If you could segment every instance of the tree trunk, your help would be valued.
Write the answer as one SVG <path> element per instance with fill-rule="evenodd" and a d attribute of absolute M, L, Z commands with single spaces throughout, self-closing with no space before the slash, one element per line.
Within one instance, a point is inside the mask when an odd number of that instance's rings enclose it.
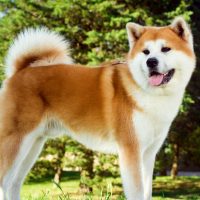
<path fill-rule="evenodd" d="M 57 169 L 57 170 L 54 176 L 54 182 L 58 184 L 60 183 L 62 171 L 62 167 L 60 165 Z"/>
<path fill-rule="evenodd" d="M 167 164 L 166 154 L 165 154 L 163 149 L 161 156 L 162 155 L 160 162 L 160 171 L 159 171 L 161 176 L 167 176 L 167 167 L 166 162 Z"/>
<path fill-rule="evenodd" d="M 63 163 L 63 159 L 65 155 L 65 151 L 66 141 L 64 140 L 60 140 L 57 147 L 58 149 L 56 162 L 55 169 L 54 181 L 58 184 L 60 183 L 62 173 L 63 169 L 62 171 L 63 165 L 62 167 Z"/>
<path fill-rule="evenodd" d="M 175 179 L 178 174 L 178 167 L 179 153 L 179 148 L 178 144 L 174 144 L 173 147 L 174 151 L 173 162 L 171 170 L 171 175 L 172 179 Z"/>
<path fill-rule="evenodd" d="M 167 172 L 166 168 L 162 168 L 161 170 L 160 168 L 160 175 L 163 176 L 167 176 Z"/>
<path fill-rule="evenodd" d="M 93 188 L 92 190 L 92 180 L 94 177 L 94 173 L 93 169 L 94 159 L 93 151 L 86 149 L 84 151 L 83 159 L 84 161 L 81 167 L 82 167 L 81 174 L 80 187 L 82 191 L 87 193 L 88 192 L 92 192 Z"/>

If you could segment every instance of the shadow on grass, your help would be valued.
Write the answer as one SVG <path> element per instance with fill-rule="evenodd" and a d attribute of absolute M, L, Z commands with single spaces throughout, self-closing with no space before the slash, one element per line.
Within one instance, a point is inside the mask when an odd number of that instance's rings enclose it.
<path fill-rule="evenodd" d="M 180 178 L 175 179 L 177 180 L 173 180 L 169 178 L 164 181 L 157 181 L 155 185 L 154 183 L 153 196 L 156 197 L 161 197 L 175 199 L 181 199 L 196 200 L 200 200 L 200 177 L 195 178 L 193 177 L 182 177 Z"/>
<path fill-rule="evenodd" d="M 188 190 L 179 189 L 169 190 L 161 189 L 163 190 L 154 190 L 153 195 L 155 197 L 162 197 L 176 199 L 182 199 L 183 196 L 186 196 L 188 200 L 189 199 L 200 199 L 200 193 L 199 189 L 193 190 L 192 191 Z"/>
<path fill-rule="evenodd" d="M 64 171 L 62 174 L 62 176 L 61 181 L 63 182 L 73 180 L 80 180 L 80 172 L 74 171 Z M 49 176 L 47 177 L 43 177 L 35 179 L 32 179 L 27 182 L 24 183 L 30 185 L 32 185 L 30 184 L 41 183 L 48 183 L 52 181 L 54 177 L 53 176 Z"/>

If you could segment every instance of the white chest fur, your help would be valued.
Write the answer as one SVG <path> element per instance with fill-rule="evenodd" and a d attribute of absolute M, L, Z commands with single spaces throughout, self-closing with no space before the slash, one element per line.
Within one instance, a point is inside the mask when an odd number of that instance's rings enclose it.
<path fill-rule="evenodd" d="M 157 145 L 154 143 L 159 143 L 157 148 L 158 150 L 166 137 L 171 124 L 176 115 L 177 115 L 179 107 L 181 103 L 182 98 L 182 94 L 178 94 L 170 96 L 155 96 L 147 95 L 143 93 L 142 94 L 140 93 L 135 95 L 140 108 L 141 108 L 141 110 L 135 111 L 133 114 L 133 120 L 135 131 L 139 141 L 141 147 L 143 151 L 150 146 L 155 145 Z"/>

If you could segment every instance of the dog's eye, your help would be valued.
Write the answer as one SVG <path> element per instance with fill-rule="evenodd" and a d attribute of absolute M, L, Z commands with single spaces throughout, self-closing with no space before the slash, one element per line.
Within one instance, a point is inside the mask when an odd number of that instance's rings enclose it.
<path fill-rule="evenodd" d="M 143 53 L 146 55 L 147 55 L 151 52 L 147 49 L 146 49 L 142 51 L 144 52 Z"/>
<path fill-rule="evenodd" d="M 172 49 L 168 47 L 163 47 L 162 46 L 161 51 L 165 53 L 166 52 L 170 51 Z"/>

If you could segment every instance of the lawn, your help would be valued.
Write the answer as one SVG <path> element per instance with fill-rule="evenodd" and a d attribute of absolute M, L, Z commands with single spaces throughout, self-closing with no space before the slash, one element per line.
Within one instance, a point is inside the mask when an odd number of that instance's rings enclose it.
<path fill-rule="evenodd" d="M 49 180 L 37 183 L 28 183 L 23 185 L 22 192 L 22 200 L 112 200 L 124 200 L 123 194 L 122 192 L 120 179 L 116 179 L 108 178 L 105 179 L 104 183 L 100 184 L 94 188 L 94 194 L 84 194 L 79 188 L 79 177 L 75 176 L 68 176 L 70 177 L 65 176 L 63 180 L 59 186 L 58 186 Z M 172 200 L 176 199 L 185 200 L 200 200 L 200 177 L 180 177 L 173 181 L 170 177 L 157 177 L 154 181 L 153 186 L 154 190 L 153 195 L 153 200 Z"/>

